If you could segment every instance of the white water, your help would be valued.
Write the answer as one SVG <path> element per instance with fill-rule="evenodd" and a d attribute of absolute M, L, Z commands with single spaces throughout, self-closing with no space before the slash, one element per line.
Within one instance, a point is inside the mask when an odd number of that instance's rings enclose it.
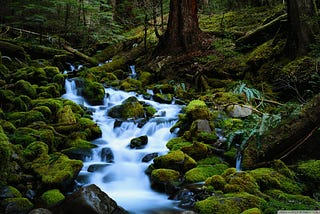
<path fill-rule="evenodd" d="M 175 202 L 167 199 L 168 195 L 157 193 L 151 189 L 149 179 L 145 171 L 152 161 L 143 164 L 142 159 L 145 155 L 156 152 L 160 155 L 167 153 L 166 142 L 175 135 L 168 130 L 174 125 L 177 120 L 177 116 L 182 106 L 170 104 L 161 104 L 148 100 L 144 100 L 142 96 L 138 96 L 134 93 L 129 93 L 109 88 L 105 89 L 107 96 L 104 101 L 104 105 L 98 106 L 91 106 L 85 101 L 83 97 L 78 96 L 75 82 L 72 80 L 66 80 L 65 87 L 67 92 L 62 97 L 69 99 L 90 109 L 93 113 L 93 119 L 100 127 L 102 131 L 102 138 L 93 141 L 98 147 L 92 150 L 92 156 L 84 162 L 84 166 L 79 175 L 78 181 L 80 185 L 96 184 L 121 206 L 132 213 L 140 214 L 149 213 L 158 213 L 158 211 L 166 213 L 177 213 Z M 107 116 L 107 111 L 112 107 L 119 104 L 124 100 L 131 96 L 135 96 L 140 100 L 152 105 L 157 111 L 156 115 L 160 115 L 151 119 L 140 129 L 137 124 L 132 121 L 123 122 L 119 127 L 114 128 L 114 124 L 116 120 Z M 148 135 L 148 143 L 144 149 L 130 149 L 129 145 L 131 139 L 143 135 Z M 102 149 L 110 148 L 114 157 L 111 163 L 101 157 Z M 89 165 L 95 165 L 100 166 L 99 170 L 92 172 L 88 172 Z"/>

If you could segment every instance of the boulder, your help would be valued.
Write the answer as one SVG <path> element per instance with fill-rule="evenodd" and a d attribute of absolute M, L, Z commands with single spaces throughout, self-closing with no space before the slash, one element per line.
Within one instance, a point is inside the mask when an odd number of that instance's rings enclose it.
<path fill-rule="evenodd" d="M 141 149 L 143 148 L 147 145 L 148 141 L 148 136 L 144 135 L 145 136 L 136 137 L 138 138 L 133 138 L 130 142 L 130 148 Z"/>
<path fill-rule="evenodd" d="M 87 186 L 81 188 L 67 197 L 65 201 L 51 209 L 54 214 L 68 214 L 72 213 L 83 214 L 103 214 L 101 213 L 110 214 L 128 214 L 128 212 L 121 207 L 117 205 L 117 203 L 112 199 L 98 187 L 94 184 Z"/>
<path fill-rule="evenodd" d="M 237 118 L 241 118 L 246 117 L 252 114 L 252 108 L 251 106 L 243 105 L 231 105 L 227 107 L 227 111 L 230 117 Z"/>

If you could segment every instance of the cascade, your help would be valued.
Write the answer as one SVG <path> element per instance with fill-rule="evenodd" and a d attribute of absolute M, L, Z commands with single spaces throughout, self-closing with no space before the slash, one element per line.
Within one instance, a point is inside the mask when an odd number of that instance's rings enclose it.
<path fill-rule="evenodd" d="M 144 172 L 153 161 L 145 162 L 141 160 L 148 154 L 156 153 L 159 155 L 167 154 L 166 142 L 176 135 L 170 132 L 170 128 L 176 123 L 181 106 L 173 104 L 162 104 L 149 100 L 144 99 L 142 96 L 132 92 L 126 92 L 106 87 L 105 91 L 108 96 L 104 99 L 104 104 L 99 106 L 92 106 L 87 103 L 83 97 L 79 95 L 76 86 L 75 81 L 71 79 L 67 79 L 65 83 L 66 92 L 62 97 L 73 101 L 84 106 L 92 111 L 92 118 L 98 124 L 102 131 L 102 137 L 91 142 L 98 146 L 92 150 L 92 155 L 84 160 L 84 165 L 80 173 L 76 182 L 80 185 L 96 184 L 122 207 L 132 213 L 141 214 L 158 213 L 158 211 L 168 213 L 179 213 L 178 209 L 175 201 L 169 200 L 167 195 L 153 191 L 148 177 Z M 112 107 L 121 103 L 122 101 L 131 96 L 135 96 L 141 101 L 153 106 L 157 111 L 156 116 L 150 119 L 146 124 L 141 127 L 134 121 L 128 120 L 115 124 L 117 120 L 108 116 L 107 111 Z M 130 140 L 143 135 L 148 135 L 148 143 L 143 149 L 131 149 L 129 146 Z"/>

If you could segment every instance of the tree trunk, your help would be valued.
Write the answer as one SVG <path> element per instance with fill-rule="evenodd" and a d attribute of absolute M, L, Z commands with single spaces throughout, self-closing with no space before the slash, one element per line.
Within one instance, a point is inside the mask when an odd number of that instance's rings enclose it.
<path fill-rule="evenodd" d="M 320 94 L 318 94 L 307 104 L 303 108 L 299 116 L 297 116 L 282 122 L 279 126 L 269 131 L 261 137 L 259 143 L 257 138 L 252 138 L 244 150 L 243 155 L 243 161 L 242 166 L 246 169 L 260 167 L 267 164 L 267 163 L 276 159 L 285 159 L 289 160 L 296 157 L 291 154 L 301 148 L 302 145 L 308 143 L 308 139 L 312 136 L 314 132 L 320 128 Z"/>
<path fill-rule="evenodd" d="M 287 46 L 287 50 L 289 54 L 293 57 L 305 55 L 309 50 L 309 45 L 314 41 L 314 37 L 319 31 L 319 27 L 317 17 L 317 8 L 314 0 L 287 0 L 287 6 L 289 26 L 289 30 Z"/>
<path fill-rule="evenodd" d="M 188 52 L 197 49 L 200 41 L 199 37 L 201 33 L 200 29 L 198 25 L 198 21 L 197 10 L 198 12 L 197 4 L 197 0 L 170 0 L 170 10 L 168 24 L 167 29 L 165 33 L 161 38 L 157 47 L 154 52 L 154 55 L 166 55 L 175 54 L 183 52 Z"/>

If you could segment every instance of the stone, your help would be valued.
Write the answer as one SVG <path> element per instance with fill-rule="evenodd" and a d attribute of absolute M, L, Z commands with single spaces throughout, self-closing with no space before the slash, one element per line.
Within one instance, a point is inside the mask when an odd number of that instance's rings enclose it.
<path fill-rule="evenodd" d="M 252 108 L 251 106 L 243 105 L 231 105 L 227 107 L 227 111 L 230 117 L 239 118 L 247 117 L 248 116 L 252 114 Z"/>
<path fill-rule="evenodd" d="M 117 205 L 117 203 L 98 187 L 92 183 L 91 185 L 83 187 L 73 193 L 67 197 L 65 201 L 53 208 L 51 211 L 56 214 L 68 214 L 72 213 L 83 214 L 100 214 L 104 213 L 121 214 L 128 214 L 129 212 L 125 210 L 121 207 Z"/>

